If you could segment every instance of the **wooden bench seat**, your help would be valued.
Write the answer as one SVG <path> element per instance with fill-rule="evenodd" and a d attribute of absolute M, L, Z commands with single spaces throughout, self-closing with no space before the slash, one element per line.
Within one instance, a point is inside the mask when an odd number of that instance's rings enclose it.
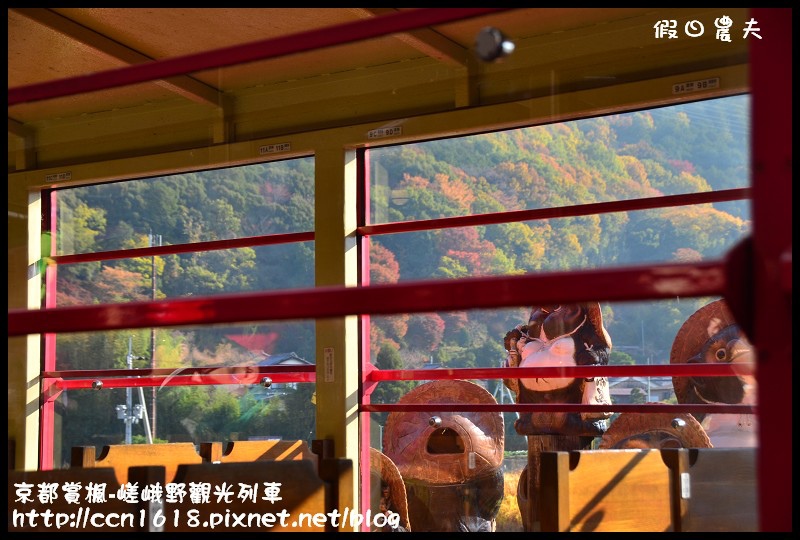
<path fill-rule="evenodd" d="M 167 482 L 172 481 L 179 465 L 207 463 L 230 463 L 237 462 L 307 460 L 312 462 L 316 471 L 320 456 L 329 458 L 332 454 L 332 441 L 318 440 L 312 442 L 312 448 L 303 440 L 260 440 L 256 441 L 207 442 L 199 444 L 197 448 L 189 442 L 154 444 L 116 445 L 105 445 L 98 457 L 94 446 L 76 446 L 71 449 L 71 467 L 106 467 L 114 469 L 119 483 L 126 483 L 128 468 L 134 466 L 160 465 L 165 467 Z"/>
<path fill-rule="evenodd" d="M 230 441 L 225 444 L 218 443 L 202 444 L 199 452 L 205 461 L 224 463 L 259 461 L 280 461 L 307 460 L 312 462 L 316 468 L 319 456 L 315 454 L 304 440 L 259 440 L 255 441 Z"/>
<path fill-rule="evenodd" d="M 164 503 L 164 513 L 166 517 L 165 532 L 209 531 L 214 532 L 332 532 L 338 530 L 327 517 L 319 517 L 337 509 L 336 486 L 318 476 L 314 464 L 307 460 L 283 461 L 263 461 L 191 465 L 180 465 L 173 481 L 177 484 L 209 485 L 210 490 L 208 503 L 201 503 L 190 500 L 188 494 L 182 502 Z M 198 528 L 200 523 L 207 523 L 206 527 Z"/>
<path fill-rule="evenodd" d="M 675 517 L 675 530 L 681 532 L 757 532 L 759 527 L 758 491 L 756 470 L 757 448 L 662 449 L 665 459 L 673 472 L 675 489 L 673 493 L 673 513 Z"/>
<path fill-rule="evenodd" d="M 196 520 L 215 524 L 215 531 L 244 531 L 230 516 L 225 522 L 224 516 L 261 513 L 277 513 L 284 509 L 291 514 L 320 514 L 351 506 L 353 499 L 351 460 L 328 458 L 332 453 L 332 441 L 313 441 L 311 449 L 304 440 L 264 440 L 260 441 L 209 442 L 200 444 L 197 451 L 193 443 L 140 444 L 132 445 L 106 445 L 98 458 L 94 446 L 73 447 L 71 461 L 72 470 L 110 470 L 119 486 L 129 481 L 129 471 L 136 467 L 159 465 L 164 470 L 162 483 L 183 484 L 187 494 L 183 501 L 165 501 L 163 507 L 153 508 L 153 512 L 160 512 L 157 522 L 163 521 L 163 530 L 172 531 L 207 530 L 197 526 Z M 265 482 L 283 484 L 280 491 L 282 500 L 272 503 L 261 500 L 235 500 L 244 486 L 254 485 L 263 492 Z M 334 530 L 330 524 L 306 523 L 296 527 L 291 523 L 269 523 L 259 519 L 245 530 L 254 531 L 282 530 L 303 531 Z M 207 484 L 211 490 L 209 503 L 199 503 L 189 495 L 190 483 Z M 232 495 L 217 501 L 214 490 L 232 489 Z M 222 523 L 215 523 L 218 516 L 223 516 Z"/>
<path fill-rule="evenodd" d="M 79 446 L 71 448 L 71 460 L 70 464 L 72 468 L 83 468 L 106 467 L 115 470 L 117 481 L 121 484 L 127 482 L 128 468 L 135 466 L 164 466 L 166 471 L 166 481 L 171 482 L 180 464 L 202 464 L 203 459 L 196 449 L 194 444 L 189 442 L 179 443 L 118 445 L 105 445 L 98 457 L 94 446 Z"/>
<path fill-rule="evenodd" d="M 681 448 L 615 449 L 542 452 L 539 506 L 541 531 L 548 532 L 750 532 L 758 530 L 759 519 L 755 448 Z"/>
<path fill-rule="evenodd" d="M 541 458 L 540 515 L 542 532 L 608 532 L 631 531 L 668 532 L 673 530 L 670 499 L 672 476 L 658 449 L 627 450 L 584 450 L 565 452 L 543 452 Z"/>
<path fill-rule="evenodd" d="M 118 480 L 119 470 L 106 467 L 82 467 L 41 471 L 9 471 L 8 506 L 9 531 L 68 532 L 76 531 L 95 532 L 328 532 L 358 530 L 349 520 L 335 524 L 329 515 L 353 511 L 353 469 L 351 459 L 324 458 L 316 466 L 312 460 L 264 460 L 248 462 L 179 464 L 171 481 L 166 479 L 165 466 L 130 467 L 125 473 L 126 481 L 138 487 L 131 503 L 121 498 L 123 485 Z M 90 502 L 85 499 L 89 485 L 104 487 L 105 501 Z M 63 490 L 66 485 L 77 486 L 77 498 L 71 503 Z M 152 494 L 156 486 L 163 488 L 159 501 L 143 497 L 146 489 Z M 56 495 L 53 499 L 39 498 L 39 490 L 52 487 Z"/>
<path fill-rule="evenodd" d="M 119 498 L 118 491 L 120 487 L 114 468 L 72 468 L 41 471 L 9 471 L 8 488 L 8 532 L 113 532 L 154 531 L 150 517 L 154 505 L 146 501 L 127 502 Z M 164 485 L 165 467 L 135 467 L 125 474 L 132 481 L 141 485 L 158 483 Z M 105 501 L 87 499 L 89 485 L 104 487 Z M 53 499 L 39 497 L 40 489 L 53 488 L 55 495 Z M 76 488 L 74 500 L 69 500 L 65 489 L 68 485 Z M 42 513 L 51 512 L 49 518 Z"/>

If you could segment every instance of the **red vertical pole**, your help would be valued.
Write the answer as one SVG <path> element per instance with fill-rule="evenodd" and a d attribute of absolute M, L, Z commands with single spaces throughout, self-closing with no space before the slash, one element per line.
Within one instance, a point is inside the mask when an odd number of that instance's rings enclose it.
<path fill-rule="evenodd" d="M 39 461 L 39 469 L 48 470 L 54 468 L 55 408 L 55 401 L 57 394 L 53 394 L 51 386 L 55 383 L 51 380 L 43 380 L 41 390 L 39 432 L 40 436 Z M 50 232 L 48 236 L 43 235 L 42 243 L 49 242 L 49 246 L 42 245 L 42 252 L 47 247 L 49 255 L 57 255 L 57 191 L 49 191 L 49 200 L 44 200 L 48 205 L 49 212 L 46 221 L 42 225 L 42 230 Z M 45 263 L 43 252 L 41 260 L 43 265 L 45 292 L 45 308 L 56 307 L 57 281 L 57 266 Z M 45 371 L 51 371 L 56 369 L 56 334 L 46 333 L 43 337 L 43 363 Z"/>
<path fill-rule="evenodd" d="M 362 411 L 360 419 L 360 441 L 359 445 L 361 492 L 360 497 L 361 513 L 364 517 L 370 507 L 370 498 L 371 490 L 370 481 L 371 413 Z M 370 175 L 369 150 L 365 149 L 359 156 L 358 161 L 359 181 L 361 185 L 359 201 L 358 222 L 359 226 L 369 224 L 371 219 L 370 210 Z M 372 360 L 370 356 L 370 314 L 365 314 L 360 317 L 361 333 L 361 342 L 360 398 L 360 403 L 370 404 L 370 392 L 365 391 L 368 384 L 366 377 Z M 368 286 L 370 282 L 369 237 L 365 236 L 359 239 L 360 245 L 360 286 Z M 370 532 L 365 523 L 362 527 L 362 532 Z"/>
<path fill-rule="evenodd" d="M 749 34 L 752 108 L 752 161 L 753 267 L 754 343 L 757 349 L 759 392 L 758 403 L 760 452 L 758 465 L 760 528 L 762 532 L 790 532 L 792 528 L 792 364 L 792 318 L 791 305 L 792 197 L 792 12 L 791 8 L 752 8 L 750 15 L 761 39 Z"/>

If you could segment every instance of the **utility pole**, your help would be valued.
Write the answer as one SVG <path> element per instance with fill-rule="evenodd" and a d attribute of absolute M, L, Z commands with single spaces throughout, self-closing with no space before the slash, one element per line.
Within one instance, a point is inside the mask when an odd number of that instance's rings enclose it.
<path fill-rule="evenodd" d="M 496 382 L 495 391 L 494 389 L 493 395 L 500 405 L 506 403 L 506 396 L 509 403 L 514 403 L 514 399 L 510 389 L 506 387 L 503 381 L 498 379 L 494 382 Z M 500 359 L 500 367 L 505 367 L 505 360 Z M 514 413 L 518 419 L 520 417 L 519 412 L 515 411 Z"/>
<path fill-rule="evenodd" d="M 157 387 L 151 387 L 151 417 L 152 425 L 151 429 L 152 437 L 156 437 L 156 418 L 157 410 L 156 405 Z M 155 369 L 156 365 L 155 359 L 156 347 L 156 336 L 155 327 L 151 327 L 151 348 L 150 352 L 151 364 L 151 369 Z M 152 299 L 156 300 L 157 293 L 156 280 L 156 259 L 154 254 L 152 257 L 151 273 L 152 293 Z M 150 231 L 148 238 L 150 247 L 154 246 L 157 240 L 158 246 L 162 246 L 162 239 L 161 235 L 156 236 Z"/>
<path fill-rule="evenodd" d="M 646 355 L 645 350 L 644 325 L 643 319 L 640 321 L 641 329 L 642 349 L 642 353 L 643 357 L 646 356 L 647 363 L 648 367 L 651 363 L 651 359 L 650 355 Z M 648 373 L 647 380 L 647 403 L 651 402 L 651 378 Z"/>
<path fill-rule="evenodd" d="M 132 424 L 135 417 L 132 404 L 132 390 L 129 386 L 126 390 L 126 414 L 124 419 L 125 425 L 125 444 L 132 444 Z M 129 337 L 129 346 L 128 353 L 126 357 L 126 365 L 128 369 L 132 369 L 132 341 Z"/>
<path fill-rule="evenodd" d="M 148 443 L 152 443 L 152 437 L 143 391 L 141 387 L 138 388 L 140 403 L 133 406 L 132 391 L 131 387 L 126 387 L 126 404 L 116 406 L 117 418 L 125 421 L 125 444 L 132 444 L 132 425 L 139 422 L 139 420 L 144 419 L 144 423 L 146 438 Z M 133 359 L 143 359 L 143 357 L 135 357 L 132 352 L 132 338 L 129 337 L 128 353 L 126 357 L 126 365 L 128 369 L 133 369 Z"/>

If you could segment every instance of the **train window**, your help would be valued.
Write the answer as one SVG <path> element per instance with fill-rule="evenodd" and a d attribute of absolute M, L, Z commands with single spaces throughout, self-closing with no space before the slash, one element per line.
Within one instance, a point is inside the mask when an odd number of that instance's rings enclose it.
<path fill-rule="evenodd" d="M 711 260 L 720 258 L 752 231 L 749 215 L 749 98 L 745 95 L 662 108 L 460 138 L 432 141 L 370 150 L 370 190 L 369 282 L 375 284 L 427 279 L 441 279 L 587 269 L 610 266 Z M 465 358 L 498 354 L 480 354 L 482 341 L 502 341 L 500 330 L 528 315 L 500 310 L 475 317 L 463 313 L 372 316 L 372 358 L 385 343 L 399 349 L 406 366 L 430 364 L 447 365 L 460 355 L 462 364 L 474 364 Z M 618 321 L 645 321 L 642 306 L 614 308 L 627 314 L 608 322 L 615 334 L 624 333 L 632 346 L 638 343 L 641 328 L 614 328 Z M 674 334 L 676 321 L 666 325 L 650 321 L 666 335 L 647 337 L 665 342 L 660 351 L 668 350 L 670 332 Z M 698 306 L 689 304 L 676 318 L 687 316 Z M 392 228 L 392 224 L 414 221 L 403 230 Z M 712 197 L 712 202 L 695 203 L 697 196 Z M 473 226 L 468 219 L 482 220 Z"/>
<path fill-rule="evenodd" d="M 587 270 L 612 267 L 722 260 L 729 251 L 751 233 L 750 206 L 749 95 L 737 96 L 477 135 L 369 149 L 368 154 L 369 207 L 365 212 L 370 284 L 421 280 L 446 280 L 472 277 Z M 378 369 L 432 371 L 459 368 L 493 368 L 507 366 L 506 333 L 528 322 L 531 306 L 371 316 L 367 355 Z M 719 303 L 719 297 L 679 298 L 605 303 L 601 306 L 604 327 L 613 342 L 608 365 L 655 365 L 687 362 L 672 352 L 684 323 L 705 306 Z M 671 376 L 609 377 L 609 398 L 613 404 L 680 403 L 687 396 L 682 378 L 677 392 Z M 756 446 L 755 423 L 750 415 L 720 414 L 704 419 L 703 428 L 717 446 Z M 516 487 L 524 463 L 510 457 L 528 450 L 526 438 L 516 427 L 520 413 L 504 412 L 504 450 L 509 457 L 506 483 Z M 425 374 L 416 374 L 412 380 L 381 380 L 370 394 L 370 404 L 403 404 L 403 397 L 425 384 Z M 394 446 L 391 437 L 404 437 L 402 445 L 412 445 L 390 418 L 403 412 L 371 412 L 371 446 L 380 449 Z M 518 396 L 502 379 L 485 380 L 469 377 L 499 403 L 513 403 Z M 601 432 L 622 416 L 616 413 L 606 420 L 590 447 L 606 444 Z M 500 515 L 497 530 L 520 530 L 520 523 L 509 523 Z M 626 435 L 626 440 L 642 440 L 648 429 Z M 672 432 L 668 440 L 688 445 Z M 743 402 L 755 404 L 754 390 Z"/>
<path fill-rule="evenodd" d="M 16 64 L 9 67 L 8 224 L 9 468 L 53 478 L 111 444 L 140 456 L 174 442 L 215 462 L 226 442 L 283 439 L 315 461 L 326 484 L 325 515 L 332 504 L 350 516 L 350 529 L 372 530 L 367 511 L 399 510 L 401 530 L 518 532 L 560 530 L 785 530 L 791 515 L 786 471 L 791 472 L 791 314 L 791 151 L 788 11 L 756 8 L 727 10 L 414 9 L 392 8 L 325 10 L 317 24 L 291 10 L 260 10 L 277 24 L 253 24 L 252 13 L 227 10 L 224 20 L 191 11 L 160 12 L 145 24 L 111 24 L 149 16 L 142 10 L 9 9 Z M 185 15 L 219 30 L 210 48 L 162 30 Z M 302 441 L 337 465 L 308 455 Z M 260 453 L 235 458 L 259 461 L 277 456 Z M 602 506 L 621 492 L 624 506 Z M 108 31 L 147 27 L 150 33 Z M 616 459 L 634 455 L 631 468 Z"/>
<path fill-rule="evenodd" d="M 575 205 L 743 188 L 749 186 L 749 95 L 730 97 L 511 130 L 388 147 L 370 149 L 370 224 L 376 224 L 549 208 L 561 208 Z M 749 219 L 748 201 L 716 202 L 713 208 L 740 219 Z M 551 225 L 556 233 L 563 228 L 583 228 L 590 225 L 564 221 Z M 609 236 L 624 237 L 607 222 L 601 226 Z M 643 227 L 636 219 L 624 225 L 631 229 Z M 548 231 L 535 231 L 540 238 Z M 612 251 L 606 258 L 618 255 Z"/>
<path fill-rule="evenodd" d="M 496 276 L 718 259 L 751 232 L 749 201 L 749 96 L 737 96 L 491 133 L 368 149 L 368 201 L 362 233 L 367 240 L 365 284 Z M 44 291 L 49 306 L 85 305 L 314 287 L 314 192 L 313 159 L 301 159 L 52 191 L 51 247 L 55 262 Z M 224 325 L 67 334 L 47 337 L 45 372 L 65 379 L 55 401 L 52 429 L 55 467 L 67 464 L 70 447 L 134 442 L 230 440 L 276 437 L 311 440 L 315 430 L 314 384 L 315 328 L 310 321 Z M 369 316 L 363 356 L 379 369 L 495 368 L 507 365 L 506 333 L 528 321 L 530 306 Z M 672 344 L 684 320 L 716 298 L 677 298 L 603 304 L 604 325 L 615 345 L 608 364 L 669 364 Z M 671 377 L 611 377 L 609 395 L 613 403 L 677 403 Z M 386 380 L 373 387 L 371 404 L 397 404 L 426 379 Z M 510 463 L 525 464 L 511 457 L 526 450 L 525 437 L 515 430 L 519 412 L 504 412 L 501 438 Z M 503 380 L 471 380 L 499 403 L 512 403 L 517 396 Z M 390 413 L 372 412 L 370 446 L 385 450 Z M 278 384 L 260 384 L 265 367 L 296 366 L 296 371 Z M 92 377 L 120 379 L 98 393 Z M 142 387 L 124 377 L 147 377 L 160 384 Z M 521 471 L 511 470 L 514 485 Z"/>
<path fill-rule="evenodd" d="M 54 217 L 49 242 L 56 265 L 50 266 L 45 302 L 51 306 L 79 306 L 314 287 L 314 168 L 313 157 L 292 160 L 55 190 L 51 197 Z M 313 321 L 300 321 L 172 328 L 134 329 L 117 332 L 70 333 L 47 337 L 54 346 L 46 347 L 45 370 L 63 379 L 60 393 L 53 402 L 55 423 L 42 428 L 53 433 L 54 466 L 66 466 L 71 447 L 139 442 L 196 442 L 273 438 L 313 439 L 315 430 L 314 381 L 315 332 Z M 299 371 L 277 377 L 274 384 L 262 385 L 263 373 L 275 368 Z M 125 386 L 124 377 L 148 379 L 147 386 Z M 150 255 L 137 256 L 150 248 Z"/>

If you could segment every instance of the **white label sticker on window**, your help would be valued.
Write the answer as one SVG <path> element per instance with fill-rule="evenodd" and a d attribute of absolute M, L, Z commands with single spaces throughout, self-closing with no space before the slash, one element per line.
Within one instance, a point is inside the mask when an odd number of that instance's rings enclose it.
<path fill-rule="evenodd" d="M 61 172 L 53 174 L 47 175 L 45 177 L 45 182 L 54 182 L 72 180 L 71 171 L 64 171 L 66 172 Z"/>
<path fill-rule="evenodd" d="M 392 126 L 394 127 L 380 128 L 368 131 L 368 138 L 372 139 L 388 137 L 402 134 L 402 126 Z"/>
<path fill-rule="evenodd" d="M 324 382 L 334 382 L 335 379 L 334 374 L 334 350 L 331 346 L 327 348 L 324 348 Z"/>
<path fill-rule="evenodd" d="M 681 487 L 681 497 L 684 499 L 690 499 L 690 477 L 689 473 L 681 473 L 681 483 L 680 481 Z"/>
<path fill-rule="evenodd" d="M 283 143 L 264 145 L 259 147 L 259 154 L 262 155 L 272 153 L 291 151 L 291 145 L 288 141 Z"/>
<path fill-rule="evenodd" d="M 720 80 L 717 76 L 713 78 L 710 78 L 701 80 L 689 81 L 673 85 L 673 94 L 682 94 L 706 90 L 719 88 Z"/>

